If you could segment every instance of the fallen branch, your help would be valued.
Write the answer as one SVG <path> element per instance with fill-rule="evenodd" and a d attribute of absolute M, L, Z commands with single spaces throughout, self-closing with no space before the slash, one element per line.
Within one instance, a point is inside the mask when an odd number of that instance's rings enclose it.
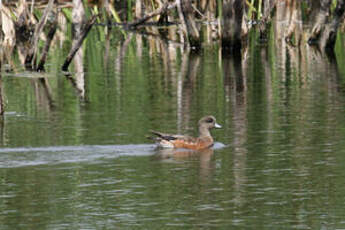
<path fill-rule="evenodd" d="M 163 6 L 156 10 L 135 21 L 136 22 L 129 23 L 126 25 L 130 28 L 136 27 L 142 24 L 143 24 L 150 19 L 158 15 L 159 15 L 163 14 L 172 9 L 176 7 L 177 5 L 177 3 L 175 2 L 173 3 L 165 3 Z"/>
<path fill-rule="evenodd" d="M 68 71 L 68 67 L 73 58 L 78 50 L 79 49 L 88 33 L 94 24 L 98 15 L 93 15 L 85 25 L 85 26 L 79 37 L 74 44 L 71 49 L 62 67 L 62 71 Z"/>
<path fill-rule="evenodd" d="M 323 0 L 322 2 L 321 0 L 321 5 L 320 10 L 317 16 L 316 21 L 312 29 L 311 34 L 308 40 L 308 44 L 311 45 L 312 45 L 316 44 L 319 40 L 321 34 L 324 29 L 330 15 L 329 14 L 330 8 L 332 1 L 330 0 Z"/>
<path fill-rule="evenodd" d="M 268 0 L 265 1 L 264 13 L 259 23 L 260 40 L 265 41 L 267 41 L 268 36 L 268 32 L 271 22 L 272 15 L 273 15 L 276 8 L 276 1 L 272 2 Z"/>
<path fill-rule="evenodd" d="M 336 41 L 336 38 L 338 30 L 338 28 L 342 21 L 344 17 L 345 13 L 345 0 L 338 0 L 337 3 L 336 7 L 334 11 L 332 20 L 330 22 L 325 25 L 324 29 L 321 34 L 319 41 L 319 46 L 321 50 L 327 50 L 325 49 L 332 50 L 333 52 Z"/>
<path fill-rule="evenodd" d="M 181 21 L 183 24 L 184 31 L 185 35 L 188 40 L 190 46 L 197 50 L 201 47 L 200 31 L 194 19 L 194 13 L 191 0 L 177 0 L 177 4 L 179 16 Z"/>
<path fill-rule="evenodd" d="M 56 18 L 54 22 L 52 23 L 49 31 L 47 36 L 47 40 L 44 48 L 43 51 L 40 61 L 36 69 L 38 71 L 44 71 L 44 65 L 46 61 L 46 59 L 51 43 L 52 39 L 53 40 L 55 33 L 57 29 L 57 15 Z"/>
<path fill-rule="evenodd" d="M 33 61 L 35 61 L 35 57 L 36 55 L 39 37 L 43 29 L 45 24 L 46 24 L 49 13 L 52 11 L 54 5 L 54 1 L 56 0 L 49 0 L 47 7 L 46 7 L 42 16 L 36 26 L 35 25 L 35 30 L 33 35 L 30 40 L 31 44 L 31 46 L 30 50 L 29 50 L 25 60 L 25 64 L 26 68 L 31 69 L 33 69 L 34 63 L 33 65 Z"/>

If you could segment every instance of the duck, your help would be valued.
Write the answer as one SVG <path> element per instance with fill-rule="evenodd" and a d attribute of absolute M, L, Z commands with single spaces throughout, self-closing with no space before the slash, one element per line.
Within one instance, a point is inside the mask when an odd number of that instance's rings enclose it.
<path fill-rule="evenodd" d="M 151 133 L 155 135 L 154 139 L 156 142 L 158 148 L 180 148 L 194 150 L 201 150 L 213 147 L 214 141 L 211 135 L 210 130 L 214 128 L 222 128 L 222 126 L 217 123 L 215 116 L 209 115 L 201 118 L 198 123 L 199 129 L 199 137 L 192 137 L 185 135 L 174 135 L 151 130 Z"/>

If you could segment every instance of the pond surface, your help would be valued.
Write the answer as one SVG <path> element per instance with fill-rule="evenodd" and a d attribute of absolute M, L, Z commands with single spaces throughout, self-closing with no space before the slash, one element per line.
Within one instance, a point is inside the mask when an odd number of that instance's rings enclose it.
<path fill-rule="evenodd" d="M 3 96 L 6 102 L 6 112 L 1 126 L 0 141 L 0 229 L 232 229 L 345 229 L 345 68 L 344 37 L 339 36 L 335 60 L 330 60 L 304 46 L 300 49 L 287 47 L 272 41 L 266 47 L 254 42 L 239 58 L 222 56 L 217 46 L 207 47 L 199 54 L 189 52 L 178 44 L 171 44 L 130 33 L 124 39 L 116 29 L 104 38 L 101 26 L 92 30 L 84 46 L 71 67 L 72 78 L 66 78 L 59 70 L 68 51 L 68 44 L 55 49 L 50 55 L 46 73 L 39 74 L 17 71 L 2 74 Z M 213 114 L 224 129 L 211 131 L 217 142 L 214 149 L 200 152 L 167 152 L 156 150 L 154 144 L 146 138 L 150 130 L 197 135 L 196 125 L 199 118 L 208 114 Z"/>

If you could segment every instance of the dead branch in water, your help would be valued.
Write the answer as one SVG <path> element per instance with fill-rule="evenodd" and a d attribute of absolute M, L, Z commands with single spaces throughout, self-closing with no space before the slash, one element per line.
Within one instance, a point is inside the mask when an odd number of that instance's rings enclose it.
<path fill-rule="evenodd" d="M 129 23 L 126 25 L 130 28 L 134 28 L 140 25 L 141 25 L 150 19 L 156 16 L 161 15 L 172 9 L 174 9 L 177 5 L 177 3 L 175 2 L 173 3 L 165 3 L 163 6 L 156 10 L 135 21 L 136 22 Z"/>
<path fill-rule="evenodd" d="M 324 27 L 328 20 L 329 16 L 329 12 L 332 0 L 321 0 L 320 10 L 316 18 L 316 21 L 314 25 L 310 36 L 308 40 L 308 43 L 311 44 L 315 44 L 319 38 L 321 33 L 324 29 Z"/>
<path fill-rule="evenodd" d="M 299 10 L 301 7 L 301 2 L 297 0 L 293 0 L 288 8 L 290 8 L 289 12 L 291 13 L 289 15 L 288 13 L 289 24 L 285 37 L 286 42 L 290 45 L 294 45 L 298 46 L 301 44 L 302 36 L 302 18 L 301 11 Z"/>
<path fill-rule="evenodd" d="M 71 49 L 62 67 L 62 71 L 68 71 L 68 67 L 73 58 L 78 50 L 82 44 L 82 43 L 95 22 L 98 15 L 93 15 L 86 23 L 79 37 L 71 48 Z"/>
<path fill-rule="evenodd" d="M 178 7 L 180 18 L 184 27 L 184 31 L 186 36 L 191 47 L 198 49 L 201 47 L 201 43 L 200 34 L 194 19 L 194 12 L 191 1 L 189 0 L 178 0 Z"/>
<path fill-rule="evenodd" d="M 334 14 L 332 20 L 327 24 L 326 25 L 324 30 L 320 38 L 320 40 L 319 45 L 322 50 L 331 50 L 333 51 L 335 45 L 338 28 L 344 17 L 345 13 L 345 1 L 343 0 L 338 0 L 337 3 L 336 7 L 333 14 Z"/>
<path fill-rule="evenodd" d="M 46 61 L 46 56 L 47 58 L 48 53 L 51 43 L 52 39 L 53 40 L 55 33 L 57 29 L 57 16 L 56 16 L 54 21 L 51 25 L 49 30 L 46 43 L 44 48 L 43 51 L 40 61 L 36 69 L 38 71 L 44 71 L 44 65 Z"/>
<path fill-rule="evenodd" d="M 271 13 L 272 15 L 274 11 L 276 6 L 276 1 L 272 2 L 272 0 L 266 0 L 264 1 L 263 2 L 264 6 L 263 15 L 260 22 L 259 23 L 260 38 L 263 42 L 264 40 L 266 41 L 268 37 L 268 32 L 269 26 L 271 22 Z"/>
<path fill-rule="evenodd" d="M 239 51 L 242 46 L 242 36 L 243 32 L 242 28 L 242 24 L 244 20 L 245 14 L 244 2 L 241 0 L 225 0 L 223 3 L 223 17 L 222 40 L 222 47 L 229 50 L 235 51 Z"/>
<path fill-rule="evenodd" d="M 34 69 L 34 64 L 36 57 L 37 48 L 39 39 L 39 37 L 47 21 L 48 16 L 51 11 L 52 11 L 54 5 L 54 1 L 56 0 L 49 0 L 47 7 L 46 7 L 42 16 L 39 21 L 35 27 L 35 30 L 33 35 L 30 40 L 31 46 L 31 47 L 29 50 L 25 60 L 25 64 L 26 68 L 30 69 Z"/>
<path fill-rule="evenodd" d="M 310 37 L 308 40 L 308 44 L 313 45 L 317 45 L 322 51 L 326 50 L 333 50 L 335 45 L 338 28 L 342 21 L 344 17 L 345 11 L 345 0 L 338 0 L 335 10 L 334 10 L 332 19 L 328 23 L 331 0 L 321 0 L 321 7 L 314 26 Z"/>

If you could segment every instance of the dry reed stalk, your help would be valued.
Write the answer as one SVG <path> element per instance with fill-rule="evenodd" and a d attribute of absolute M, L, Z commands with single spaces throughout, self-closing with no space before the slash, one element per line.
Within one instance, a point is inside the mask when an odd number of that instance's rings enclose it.
<path fill-rule="evenodd" d="M 50 26 L 50 28 L 47 36 L 47 40 L 44 47 L 43 52 L 41 56 L 41 58 L 38 65 L 36 69 L 38 71 L 44 71 L 44 64 L 45 64 L 49 49 L 52 41 L 54 37 L 55 33 L 57 29 L 57 15 L 55 15 L 55 20 Z"/>
<path fill-rule="evenodd" d="M 1 7 L 1 16 L 2 26 L 2 30 L 4 34 L 3 46 L 12 47 L 14 46 L 16 40 L 15 37 L 15 26 L 13 21 L 10 15 L 11 15 L 11 11 L 6 7 L 3 4 Z"/>
<path fill-rule="evenodd" d="M 308 38 L 308 43 L 311 44 L 316 43 L 320 36 L 320 34 L 324 29 L 324 27 L 328 20 L 329 16 L 329 12 L 332 1 L 333 0 L 321 0 L 320 3 L 320 8 L 319 12 L 316 17 L 316 20 L 314 25 L 309 39 Z"/>
<path fill-rule="evenodd" d="M 5 112 L 3 98 L 2 82 L 2 76 L 1 71 L 2 61 L 0 58 L 0 116 L 3 116 L 4 112 Z M 0 118 L 1 120 L 2 118 L 2 117 Z"/>
<path fill-rule="evenodd" d="M 337 34 L 338 28 L 344 17 L 345 13 L 345 0 L 337 0 L 337 4 L 335 9 L 333 13 L 333 17 L 331 21 L 330 22 L 326 24 L 325 28 L 320 38 L 319 47 L 323 50 L 330 50 L 334 52 L 334 48 L 336 41 Z M 330 55 L 334 55 L 334 53 L 333 54 Z"/>
<path fill-rule="evenodd" d="M 47 21 L 49 13 L 52 11 L 54 5 L 54 1 L 56 0 L 49 0 L 47 7 L 46 7 L 42 16 L 39 21 L 36 25 L 35 28 L 34 33 L 30 40 L 31 46 L 31 47 L 26 57 L 25 64 L 26 68 L 30 69 L 34 69 L 35 61 L 36 58 L 38 45 L 39 37 Z"/>
<path fill-rule="evenodd" d="M 62 71 L 68 71 L 68 67 L 74 56 L 82 44 L 82 43 L 90 30 L 95 22 L 98 15 L 93 15 L 86 23 L 81 33 L 71 48 L 71 49 L 62 67 Z"/>
<path fill-rule="evenodd" d="M 242 29 L 245 13 L 244 2 L 241 0 L 224 0 L 223 5 L 223 17 L 222 40 L 222 47 L 230 50 L 237 51 L 241 49 L 242 45 L 242 36 L 244 32 Z"/>
<path fill-rule="evenodd" d="M 150 19 L 156 16 L 161 15 L 165 13 L 170 10 L 175 8 L 177 4 L 176 2 L 172 3 L 168 3 L 168 2 L 164 4 L 161 7 L 154 11 L 150 13 L 149 13 L 143 17 L 138 19 L 130 24 L 129 22 L 127 26 L 130 28 L 134 28 L 140 25 L 141 25 Z"/>

